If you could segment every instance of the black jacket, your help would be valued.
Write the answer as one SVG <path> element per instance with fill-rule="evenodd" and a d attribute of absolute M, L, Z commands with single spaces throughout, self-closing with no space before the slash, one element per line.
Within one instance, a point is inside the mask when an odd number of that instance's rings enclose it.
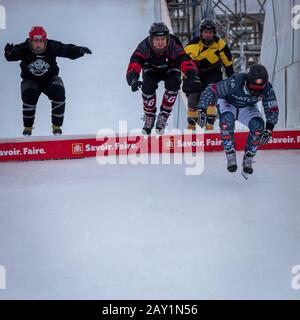
<path fill-rule="evenodd" d="M 30 46 L 28 38 L 26 41 L 13 47 L 12 51 L 8 52 L 5 52 L 5 58 L 9 61 L 17 61 L 21 60 L 20 66 L 21 68 L 21 77 L 24 79 L 31 79 L 42 82 L 46 81 L 59 74 L 59 68 L 56 61 L 56 57 L 63 57 L 72 59 L 76 59 L 84 55 L 84 53 L 80 51 L 81 47 L 71 44 L 64 44 L 61 42 L 53 40 L 48 40 L 46 49 L 42 54 L 37 54 L 31 51 Z"/>
<path fill-rule="evenodd" d="M 145 38 L 138 46 L 130 58 L 130 62 L 128 66 L 127 73 L 127 81 L 130 86 L 133 79 L 138 79 L 140 73 L 143 68 L 152 68 L 156 70 L 165 70 L 166 72 L 171 68 L 179 68 L 185 74 L 189 73 L 197 75 L 197 70 L 193 62 L 185 52 L 179 39 L 173 35 L 170 35 L 168 46 L 165 52 L 161 54 L 157 54 L 153 49 L 150 42 L 149 37 Z"/>

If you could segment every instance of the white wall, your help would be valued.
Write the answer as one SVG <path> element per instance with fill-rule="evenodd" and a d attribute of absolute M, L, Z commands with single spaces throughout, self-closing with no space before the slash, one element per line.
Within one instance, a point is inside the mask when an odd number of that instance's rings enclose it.
<path fill-rule="evenodd" d="M 299 81 L 300 75 L 300 29 L 297 30 L 292 28 L 292 19 L 296 16 L 292 12 L 292 8 L 296 5 L 300 5 L 300 0 L 268 0 L 266 7 L 266 15 L 262 48 L 261 61 L 267 68 L 270 73 L 270 77 L 275 89 L 279 103 L 280 111 L 280 118 L 278 128 L 291 128 L 300 127 L 300 109 L 298 99 L 298 95 L 300 91 L 300 85 Z M 300 16 L 298 20 L 300 24 Z"/>

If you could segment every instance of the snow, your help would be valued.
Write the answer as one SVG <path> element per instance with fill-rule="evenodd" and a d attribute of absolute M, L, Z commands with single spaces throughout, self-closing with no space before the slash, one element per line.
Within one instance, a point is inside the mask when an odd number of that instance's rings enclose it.
<path fill-rule="evenodd" d="M 95 159 L 0 163 L 0 265 L 6 269 L 6 290 L 0 289 L 0 299 L 249 299 L 300 299 L 300 292 L 292 288 L 292 267 L 300 264 L 299 167 L 300 151 L 264 151 L 257 154 L 254 175 L 246 182 L 239 173 L 233 176 L 226 172 L 224 153 L 205 154 L 205 169 L 201 176 L 185 176 L 186 165 L 99 165 Z M 21 1 L 4 0 L 3 4 L 7 11 L 7 30 L 1 30 L 1 48 L 8 42 L 21 42 L 32 24 L 43 24 L 52 38 L 91 47 L 94 54 L 75 61 L 59 59 L 61 73 L 66 85 L 68 101 L 64 131 L 68 134 L 91 134 L 104 127 L 117 128 L 119 120 L 128 119 L 130 128 L 140 127 L 141 99 L 140 94 L 132 94 L 124 80 L 129 57 L 139 41 L 146 35 L 150 24 L 156 17 L 157 1 L 136 0 L 124 1 Z M 19 63 L 8 63 L 1 58 L 0 94 L 1 98 L 1 114 L 0 137 L 19 137 L 21 132 L 21 106 L 19 92 Z M 48 135 L 50 131 L 50 105 L 43 97 L 39 103 L 34 136 Z M 239 153 L 239 165 L 243 156 Z"/>

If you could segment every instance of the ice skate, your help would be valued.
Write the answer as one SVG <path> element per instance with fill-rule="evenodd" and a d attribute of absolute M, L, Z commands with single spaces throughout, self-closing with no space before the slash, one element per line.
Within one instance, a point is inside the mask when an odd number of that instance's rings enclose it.
<path fill-rule="evenodd" d="M 144 121 L 144 126 L 142 130 L 142 133 L 145 135 L 150 135 L 155 123 L 155 119 L 156 117 L 155 113 L 151 112 L 145 112 L 143 119 Z"/>

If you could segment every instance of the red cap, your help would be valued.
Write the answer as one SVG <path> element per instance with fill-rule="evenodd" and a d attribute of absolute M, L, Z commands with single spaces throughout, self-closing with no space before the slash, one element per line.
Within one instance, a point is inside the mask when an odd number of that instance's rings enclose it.
<path fill-rule="evenodd" d="M 29 33 L 29 38 L 30 40 L 41 39 L 45 41 L 47 40 L 47 34 L 43 27 L 41 26 L 33 26 L 30 32 Z"/>

